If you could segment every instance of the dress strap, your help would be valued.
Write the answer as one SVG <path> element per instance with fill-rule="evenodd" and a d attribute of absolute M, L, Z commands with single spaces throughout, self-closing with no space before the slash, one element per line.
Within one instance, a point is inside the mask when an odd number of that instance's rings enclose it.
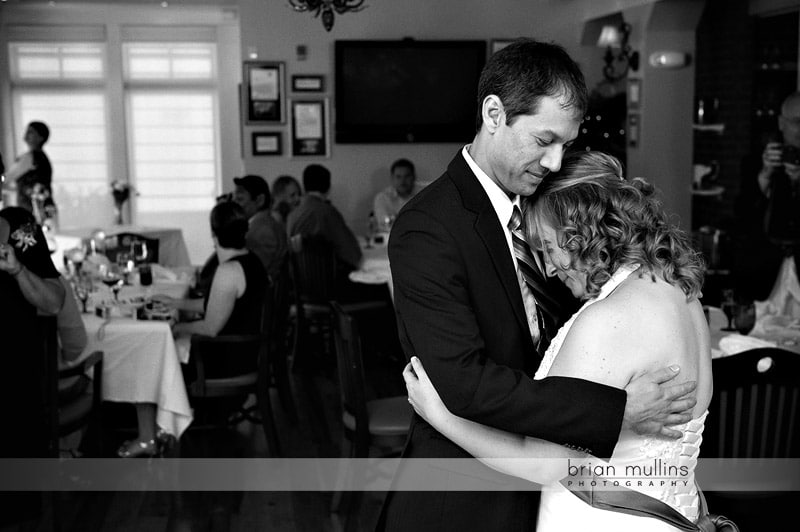
<path fill-rule="evenodd" d="M 604 299 L 609 295 L 623 282 L 633 273 L 640 268 L 640 264 L 636 263 L 631 264 L 627 264 L 619 266 L 612 275 L 610 279 L 601 287 L 599 294 L 595 297 L 593 301 Z"/>

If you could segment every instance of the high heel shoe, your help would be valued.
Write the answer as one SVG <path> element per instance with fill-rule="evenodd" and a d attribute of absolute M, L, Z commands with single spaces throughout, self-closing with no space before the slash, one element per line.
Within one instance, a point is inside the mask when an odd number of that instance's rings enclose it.
<path fill-rule="evenodd" d="M 176 440 L 174 436 L 162 428 L 158 428 L 156 434 L 155 438 L 159 445 L 161 452 L 168 451 L 172 448 Z"/>
<path fill-rule="evenodd" d="M 148 441 L 143 441 L 137 440 L 126 442 L 117 450 L 117 455 L 122 458 L 154 457 L 160 455 L 160 448 L 155 438 Z"/>

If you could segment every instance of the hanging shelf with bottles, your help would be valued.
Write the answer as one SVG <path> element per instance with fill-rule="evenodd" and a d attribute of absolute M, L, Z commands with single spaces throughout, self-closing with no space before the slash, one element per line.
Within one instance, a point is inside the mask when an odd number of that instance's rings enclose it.
<path fill-rule="evenodd" d="M 695 112 L 695 120 L 692 126 L 694 131 L 721 134 L 725 131 L 725 124 L 717 121 L 719 106 L 719 101 L 716 97 L 707 102 L 705 99 L 698 99 L 697 106 Z"/>

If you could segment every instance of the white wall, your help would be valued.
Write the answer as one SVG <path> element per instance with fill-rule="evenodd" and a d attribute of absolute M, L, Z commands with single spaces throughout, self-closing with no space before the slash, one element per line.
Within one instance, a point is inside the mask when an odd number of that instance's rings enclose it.
<path fill-rule="evenodd" d="M 523 36 L 555 41 L 564 46 L 583 67 L 590 87 L 600 79 L 602 64 L 602 49 L 580 46 L 583 5 L 590 2 L 513 0 L 490 2 L 483 0 L 414 0 L 394 1 L 366 0 L 367 7 L 361 12 L 337 15 L 331 32 L 325 32 L 320 19 L 310 14 L 293 12 L 285 1 L 239 0 L 243 58 L 252 47 L 257 49 L 259 60 L 286 61 L 287 84 L 293 74 L 323 74 L 326 79 L 326 93 L 333 108 L 334 41 L 338 39 L 399 39 L 405 37 L 420 39 L 505 39 Z M 333 177 L 331 196 L 357 234 L 365 231 L 372 198 L 377 191 L 388 185 L 389 164 L 399 157 L 406 157 L 415 162 L 419 181 L 432 181 L 442 173 L 453 155 L 472 138 L 463 138 L 463 143 L 441 144 L 331 144 L 331 158 L 251 157 L 249 145 L 250 132 L 258 130 L 281 130 L 288 141 L 289 125 L 278 127 L 244 127 L 245 148 L 244 171 L 265 176 L 270 181 L 284 172 L 300 179 L 304 166 L 313 162 L 324 164 L 331 170 Z M 297 45 L 306 45 L 308 54 L 305 61 L 297 61 L 296 50 Z"/>
<path fill-rule="evenodd" d="M 419 180 L 426 182 L 438 177 L 462 144 L 332 144 L 330 158 L 293 158 L 288 155 L 289 126 L 266 127 L 240 126 L 239 105 L 236 86 L 241 80 L 241 62 L 254 47 L 260 60 L 285 61 L 287 86 L 293 74 L 324 74 L 333 121 L 333 56 L 335 39 L 397 39 L 405 37 L 420 39 L 506 39 L 522 36 L 557 42 L 565 47 L 582 67 L 590 89 L 601 79 L 603 50 L 580 44 L 584 20 L 651 4 L 653 0 L 437 0 L 366 0 L 363 12 L 336 15 L 333 30 L 326 33 L 319 18 L 307 13 L 295 13 L 285 0 L 226 0 L 220 8 L 205 0 L 185 0 L 181 5 L 196 3 L 196 8 L 171 7 L 166 9 L 131 4 L 108 6 L 98 2 L 87 8 L 60 2 L 48 12 L 46 4 L 39 4 L 39 10 L 0 3 L 0 17 L 12 22 L 33 16 L 40 23 L 64 24 L 121 15 L 163 24 L 189 24 L 210 17 L 225 25 L 229 36 L 239 31 L 239 59 L 226 64 L 220 100 L 222 116 L 222 191 L 231 191 L 233 177 L 247 173 L 261 174 L 270 182 L 278 175 L 287 173 L 300 178 L 303 167 L 316 161 L 329 167 L 333 175 L 332 199 L 357 233 L 364 232 L 372 196 L 388 184 L 388 165 L 398 157 L 408 157 L 416 163 Z M 252 131 L 277 131 L 284 133 L 284 156 L 254 157 L 250 154 L 250 138 Z M 9 148 L 7 117 L 0 116 L 3 126 L 1 147 Z M 307 59 L 299 61 L 295 50 L 299 44 L 307 46 Z M 687 207 L 679 204 L 683 199 L 676 198 L 666 208 L 686 212 Z M 659 135 L 669 143 L 672 133 L 661 127 Z M 4 54 L 0 51 L 0 81 L 7 70 L 2 63 Z M 643 176 L 642 170 L 631 166 L 631 171 Z M 690 152 L 686 157 L 686 165 L 692 164 Z"/>

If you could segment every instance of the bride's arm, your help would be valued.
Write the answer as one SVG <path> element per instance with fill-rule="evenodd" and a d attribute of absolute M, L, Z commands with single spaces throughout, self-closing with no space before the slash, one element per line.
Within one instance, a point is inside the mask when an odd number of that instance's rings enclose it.
<path fill-rule="evenodd" d="M 491 468 L 506 474 L 541 484 L 556 482 L 568 475 L 568 466 L 579 466 L 586 459 L 587 455 L 547 441 L 511 433 L 480 424 L 452 414 L 441 400 L 417 357 L 412 357 L 411 363 L 406 366 L 403 373 L 408 392 L 409 400 L 416 412 L 441 433 L 469 453 Z"/>

